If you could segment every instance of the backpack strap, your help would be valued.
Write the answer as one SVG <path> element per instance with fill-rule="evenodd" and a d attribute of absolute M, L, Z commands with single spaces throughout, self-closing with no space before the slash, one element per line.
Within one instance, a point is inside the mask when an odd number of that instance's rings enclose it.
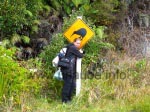
<path fill-rule="evenodd" d="M 62 51 L 65 55 L 65 57 L 68 51 L 68 48 L 66 46 L 66 52 L 65 52 L 63 47 L 62 50 Z"/>
<path fill-rule="evenodd" d="M 65 47 L 68 49 L 66 49 L 65 58 L 67 56 L 69 49 L 69 47 Z"/>
<path fill-rule="evenodd" d="M 63 47 L 62 49 L 62 50 L 65 55 L 64 49 L 63 51 Z"/>

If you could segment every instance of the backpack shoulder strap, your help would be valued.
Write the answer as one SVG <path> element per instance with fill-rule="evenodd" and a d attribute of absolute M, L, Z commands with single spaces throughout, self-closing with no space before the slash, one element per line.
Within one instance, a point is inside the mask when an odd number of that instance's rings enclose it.
<path fill-rule="evenodd" d="M 63 53 L 65 54 L 64 50 L 63 49 L 65 48 L 62 48 Z"/>
<path fill-rule="evenodd" d="M 67 48 L 66 51 L 65 56 L 67 56 L 69 49 L 69 47 L 65 47 Z"/>

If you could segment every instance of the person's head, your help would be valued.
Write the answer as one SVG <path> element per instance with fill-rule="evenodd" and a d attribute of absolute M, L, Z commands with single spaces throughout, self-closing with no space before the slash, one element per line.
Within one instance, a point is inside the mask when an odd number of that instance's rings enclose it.
<path fill-rule="evenodd" d="M 79 48 L 81 43 L 81 39 L 79 38 L 75 38 L 73 42 L 74 45 L 78 48 Z"/>

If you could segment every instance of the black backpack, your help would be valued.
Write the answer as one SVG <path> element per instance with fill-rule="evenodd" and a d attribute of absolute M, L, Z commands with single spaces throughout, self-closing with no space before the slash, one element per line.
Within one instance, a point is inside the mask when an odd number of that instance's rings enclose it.
<path fill-rule="evenodd" d="M 59 55 L 59 58 L 58 67 L 65 68 L 69 68 L 70 64 L 70 62 L 69 58 L 66 57 L 66 56 L 68 52 L 69 48 L 67 48 L 66 52 L 66 54 L 62 48 L 63 53 L 59 53 L 58 57 Z"/>

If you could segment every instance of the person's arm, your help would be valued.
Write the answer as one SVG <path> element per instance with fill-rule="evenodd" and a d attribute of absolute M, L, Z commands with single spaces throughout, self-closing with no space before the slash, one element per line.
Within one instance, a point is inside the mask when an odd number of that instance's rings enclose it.
<path fill-rule="evenodd" d="M 77 48 L 73 46 L 71 49 L 71 52 L 76 56 L 80 58 L 84 57 L 83 56 L 83 53 L 80 53 L 80 52 Z"/>

